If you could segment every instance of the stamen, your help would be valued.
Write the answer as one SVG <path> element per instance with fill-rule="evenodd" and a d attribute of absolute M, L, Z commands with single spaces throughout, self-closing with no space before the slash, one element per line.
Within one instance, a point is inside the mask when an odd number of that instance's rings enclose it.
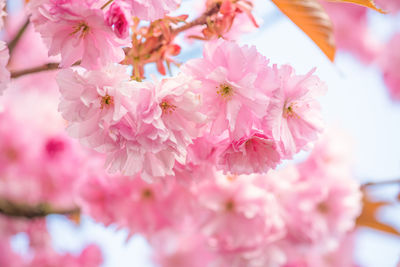
<path fill-rule="evenodd" d="M 113 97 L 107 94 L 106 95 L 102 97 L 101 102 L 101 109 L 103 109 L 105 107 L 109 107 L 109 106 L 114 104 L 114 100 Z"/>
<path fill-rule="evenodd" d="M 176 109 L 177 107 L 174 105 L 170 104 L 166 101 L 164 101 L 159 104 L 162 110 L 163 114 L 169 114 L 173 113 Z"/>
<path fill-rule="evenodd" d="M 78 34 L 80 38 L 85 38 L 85 37 L 89 32 L 90 29 L 88 25 L 84 22 L 79 22 L 76 26 L 72 27 L 74 28 L 74 30 L 71 35 Z"/>
<path fill-rule="evenodd" d="M 223 98 L 228 99 L 232 96 L 234 92 L 233 88 L 229 85 L 225 83 L 218 86 L 219 90 L 217 90 L 217 93 L 221 95 Z"/>

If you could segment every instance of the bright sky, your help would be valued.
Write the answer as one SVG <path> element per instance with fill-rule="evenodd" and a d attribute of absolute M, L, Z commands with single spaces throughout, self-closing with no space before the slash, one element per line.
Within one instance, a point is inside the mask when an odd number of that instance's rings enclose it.
<path fill-rule="evenodd" d="M 317 73 L 328 85 L 329 89 L 328 93 L 322 100 L 323 112 L 328 125 L 333 124 L 341 126 L 354 138 L 356 145 L 356 152 L 355 175 L 361 181 L 381 180 L 400 177 L 400 104 L 392 103 L 388 96 L 380 74 L 376 68 L 363 66 L 354 59 L 350 55 L 339 53 L 335 64 L 330 63 L 313 43 L 287 19 L 279 14 L 277 10 L 269 1 L 257 0 L 255 9 L 259 17 L 263 18 L 264 24 L 259 31 L 243 38 L 241 43 L 255 45 L 261 53 L 271 59 L 271 63 L 284 64 L 289 63 L 300 73 L 305 73 L 317 66 Z M 105 254 L 105 267 L 148 267 L 153 266 L 150 261 L 150 249 L 143 238 L 136 236 L 127 241 L 127 232 L 122 230 L 118 231 L 113 226 L 107 229 L 87 218 L 83 219 L 82 225 L 78 227 L 60 217 L 54 216 L 49 221 L 50 230 L 54 237 L 54 246 L 61 251 L 78 251 L 86 244 L 92 242 L 98 243 Z M 395 267 L 395 263 L 400 257 L 400 240 L 392 237 L 369 230 L 362 230 L 357 238 L 356 257 L 359 264 L 364 267 Z M 395 30 L 400 31 L 400 17 L 394 18 L 389 18 L 382 15 L 371 13 L 370 19 L 375 34 L 381 38 L 386 39 Z M 400 219 L 399 204 L 397 207 L 385 209 L 381 215 L 383 220 L 396 224 L 400 230 Z M 384 187 L 377 191 L 378 196 L 388 199 L 393 196 L 398 188 Z M 195 45 L 189 54 L 185 54 L 183 58 L 200 56 L 200 52 Z M 21 247 L 25 240 L 21 237 L 16 239 L 16 247 Z M 188 1 L 184 1 L 183 8 L 188 10 Z"/>

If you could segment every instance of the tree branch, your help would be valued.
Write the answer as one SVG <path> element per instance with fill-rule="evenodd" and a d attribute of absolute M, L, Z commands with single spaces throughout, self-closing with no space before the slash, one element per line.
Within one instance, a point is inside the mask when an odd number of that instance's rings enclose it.
<path fill-rule="evenodd" d="M 21 70 L 17 71 L 12 71 L 11 74 L 11 78 L 17 78 L 24 75 L 36 73 L 46 71 L 54 70 L 59 69 L 59 63 L 49 63 L 39 66 Z"/>
<path fill-rule="evenodd" d="M 14 38 L 9 42 L 8 46 L 10 57 L 11 57 L 13 51 L 21 38 L 26 30 L 30 23 L 29 17 L 20 29 L 19 29 L 18 33 L 14 36 Z"/>
<path fill-rule="evenodd" d="M 369 182 L 362 185 L 362 187 L 368 187 L 384 185 L 399 184 L 400 186 L 400 179 L 394 179 L 392 180 L 386 180 L 374 182 Z"/>
<path fill-rule="evenodd" d="M 0 199 L 0 214 L 2 214 L 11 217 L 15 217 L 32 219 L 34 218 L 45 217 L 52 214 L 68 215 L 79 214 L 81 210 L 77 207 L 69 209 L 62 209 L 52 208 L 49 204 L 43 203 L 33 206 L 28 205 L 20 203 L 13 202 L 5 199 Z"/>
<path fill-rule="evenodd" d="M 193 27 L 200 25 L 206 24 L 207 22 L 207 18 L 219 12 L 220 6 L 219 4 L 215 4 L 209 9 L 199 17 L 191 22 L 187 23 L 184 25 L 180 27 L 173 29 L 172 32 L 174 34 L 178 34 Z"/>

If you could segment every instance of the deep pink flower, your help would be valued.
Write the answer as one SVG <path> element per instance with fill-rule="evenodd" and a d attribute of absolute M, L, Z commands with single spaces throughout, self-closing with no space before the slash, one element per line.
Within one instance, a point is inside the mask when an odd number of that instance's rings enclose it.
<path fill-rule="evenodd" d="M 253 47 L 244 46 L 240 47 L 236 43 L 227 41 L 221 39 L 206 44 L 204 49 L 203 58 L 188 61 L 182 68 L 183 72 L 193 76 L 202 83 L 201 91 L 204 104 L 204 112 L 210 117 L 211 123 L 211 133 L 218 135 L 228 129 L 231 134 L 241 136 L 252 122 L 264 116 L 268 105 L 268 98 L 262 92 L 260 88 L 256 86 L 255 82 L 261 70 L 267 67 L 268 61 Z"/>
<path fill-rule="evenodd" d="M 126 2 L 120 1 L 115 1 L 110 7 L 106 14 L 106 20 L 108 25 L 112 27 L 115 33 L 119 38 L 124 39 L 128 37 L 129 36 L 129 32 L 130 26 L 134 25 L 133 24 L 133 20 L 131 12 L 130 7 Z"/>
<path fill-rule="evenodd" d="M 382 70 L 383 74 L 384 81 L 389 90 L 389 93 L 393 100 L 400 101 L 400 75 L 399 71 L 400 65 L 400 54 L 399 50 L 400 44 L 400 33 L 396 33 L 388 43 L 380 56 L 379 63 Z"/>
<path fill-rule="evenodd" d="M 117 37 L 110 27 L 106 25 L 104 17 L 103 11 L 86 2 L 68 1 L 53 1 L 47 0 L 36 4 L 31 7 L 32 15 L 32 21 L 35 25 L 35 29 L 42 35 L 49 47 L 49 55 L 54 55 L 61 54 L 61 67 L 68 67 L 81 60 L 80 65 L 89 69 L 97 69 L 112 62 L 120 62 L 125 56 L 124 52 L 121 46 L 130 44 L 128 40 L 122 40 Z"/>
<path fill-rule="evenodd" d="M 10 80 L 10 73 L 8 69 L 6 68 L 9 58 L 9 52 L 6 43 L 5 43 L 2 41 L 0 41 L 0 96 L 6 88 L 7 87 Z"/>
<path fill-rule="evenodd" d="M 285 65 L 279 68 L 275 65 L 267 71 L 260 82 L 271 96 L 271 101 L 268 107 L 267 115 L 264 118 L 264 130 L 268 133 L 270 132 L 272 136 L 280 145 L 284 156 L 289 157 L 303 149 L 311 142 L 316 140 L 320 131 L 322 130 L 322 117 L 319 104 L 315 99 L 326 91 L 326 86 L 321 82 L 317 76 L 313 75 L 314 70 L 305 75 L 296 75 L 292 67 Z"/>
<path fill-rule="evenodd" d="M 237 174 L 265 173 L 269 170 L 275 168 L 281 160 L 281 157 L 276 144 L 274 140 L 262 133 L 254 130 L 250 135 L 230 142 L 220 156 L 219 163 L 219 167 L 223 169 L 225 172 L 229 172 Z"/>

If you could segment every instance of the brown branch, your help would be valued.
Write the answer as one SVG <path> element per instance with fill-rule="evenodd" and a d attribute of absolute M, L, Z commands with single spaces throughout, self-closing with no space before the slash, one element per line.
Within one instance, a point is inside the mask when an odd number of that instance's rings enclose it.
<path fill-rule="evenodd" d="M 395 179 L 391 180 L 386 180 L 374 182 L 369 182 L 362 185 L 362 187 L 369 187 L 374 186 L 387 185 L 396 184 L 400 185 L 400 179 Z"/>
<path fill-rule="evenodd" d="M 30 219 L 42 217 L 45 217 L 52 214 L 67 215 L 72 215 L 80 213 L 80 208 L 76 207 L 69 209 L 59 209 L 51 207 L 49 204 L 43 203 L 32 206 L 25 204 L 13 202 L 5 199 L 0 199 L 0 214 L 11 217 L 20 218 L 26 218 Z"/>
<path fill-rule="evenodd" d="M 39 66 L 21 70 L 17 71 L 12 71 L 11 74 L 11 78 L 17 78 L 24 75 L 30 74 L 47 71 L 59 69 L 59 63 L 49 63 Z"/>
<path fill-rule="evenodd" d="M 199 17 L 196 19 L 180 27 L 173 29 L 172 32 L 174 34 L 178 34 L 193 27 L 200 25 L 206 24 L 207 22 L 208 17 L 209 17 L 219 12 L 220 6 L 220 4 L 215 4 Z"/>
<path fill-rule="evenodd" d="M 20 29 L 19 29 L 18 33 L 14 36 L 14 37 L 9 43 L 8 45 L 9 53 L 12 57 L 12 53 L 15 48 L 17 45 L 19 41 L 23 35 L 30 23 L 29 17 Z"/>

